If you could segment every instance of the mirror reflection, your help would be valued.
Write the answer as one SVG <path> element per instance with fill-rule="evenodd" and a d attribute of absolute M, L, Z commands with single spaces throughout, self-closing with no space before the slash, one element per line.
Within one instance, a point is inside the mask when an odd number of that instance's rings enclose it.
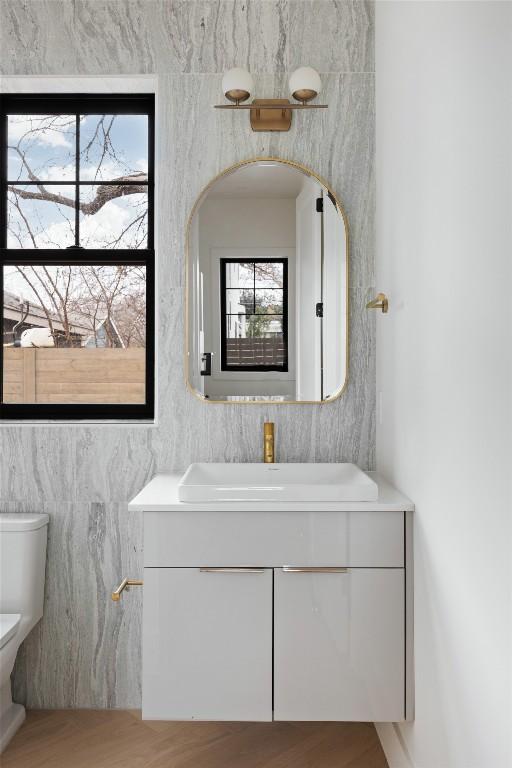
<path fill-rule="evenodd" d="M 251 161 L 229 169 L 208 186 L 197 202 L 189 223 L 188 240 L 187 352 L 189 385 L 202 399 L 214 401 L 263 401 L 284 402 L 323 401 L 337 397 L 342 391 L 346 377 L 347 297 L 347 235 L 343 211 L 331 191 L 311 172 L 293 163 L 274 159 Z"/>

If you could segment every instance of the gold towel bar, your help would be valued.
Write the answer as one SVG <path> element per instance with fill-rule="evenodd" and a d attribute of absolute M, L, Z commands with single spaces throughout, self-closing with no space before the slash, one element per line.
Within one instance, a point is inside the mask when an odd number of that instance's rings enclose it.
<path fill-rule="evenodd" d="M 116 602 L 120 600 L 121 594 L 127 587 L 134 586 L 142 586 L 144 581 L 137 579 L 124 578 L 119 586 L 113 591 L 111 595 L 111 599 Z"/>
<path fill-rule="evenodd" d="M 367 303 L 366 306 L 367 309 L 381 309 L 383 313 L 387 313 L 389 308 L 389 304 L 388 299 L 384 293 L 378 293 L 376 297 L 372 300 Z"/>

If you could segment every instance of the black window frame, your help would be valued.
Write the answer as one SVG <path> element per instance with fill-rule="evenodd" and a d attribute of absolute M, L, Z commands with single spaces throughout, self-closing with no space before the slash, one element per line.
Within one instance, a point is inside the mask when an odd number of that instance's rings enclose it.
<path fill-rule="evenodd" d="M 154 420 L 155 386 L 155 284 L 154 209 L 155 109 L 154 94 L 89 94 L 1 94 L 0 126 L 0 297 L 4 295 L 3 276 L 4 266 L 19 265 L 133 265 L 144 266 L 146 270 L 146 339 L 145 372 L 145 402 L 130 404 L 97 404 L 3 403 L 3 344 L 0 344 L 0 420 Z M 148 116 L 148 204 L 147 247 L 139 249 L 89 249 L 75 245 L 60 249 L 7 249 L 8 172 L 7 128 L 9 114 L 142 114 Z M 86 183 L 78 180 L 78 168 L 74 182 L 75 188 Z M 79 153 L 79 134 L 76 140 Z M 75 228 L 75 239 L 79 233 Z M 74 214 L 78 218 L 78 208 Z"/>
<path fill-rule="evenodd" d="M 289 369 L 288 326 L 288 258 L 264 258 L 240 257 L 238 258 L 220 258 L 220 306 L 221 316 L 220 321 L 221 343 L 221 372 L 272 372 L 287 373 Z M 283 265 L 283 312 L 282 316 L 283 328 L 283 340 L 285 351 L 285 358 L 282 365 L 257 365 L 251 366 L 247 365 L 231 365 L 227 363 L 226 292 L 226 264 L 234 264 L 279 263 Z M 257 290 L 255 286 L 252 290 Z M 263 314 L 262 316 L 272 316 Z"/>

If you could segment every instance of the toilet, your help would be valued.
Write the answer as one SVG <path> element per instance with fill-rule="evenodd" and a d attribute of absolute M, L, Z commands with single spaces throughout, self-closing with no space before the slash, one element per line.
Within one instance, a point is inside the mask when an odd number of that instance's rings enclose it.
<path fill-rule="evenodd" d="M 25 719 L 25 711 L 23 706 L 12 702 L 11 685 L 10 677 L 20 645 L 43 615 L 44 588 L 48 517 L 46 514 L 0 514 L 0 752 L 2 752 Z"/>

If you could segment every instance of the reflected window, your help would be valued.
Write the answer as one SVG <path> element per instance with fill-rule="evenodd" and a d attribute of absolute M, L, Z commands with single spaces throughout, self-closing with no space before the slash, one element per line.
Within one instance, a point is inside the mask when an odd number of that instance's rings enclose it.
<path fill-rule="evenodd" d="M 221 367 L 221 371 L 288 371 L 288 286 L 287 282 L 288 270 L 287 259 L 257 259 L 251 260 L 221 259 Z"/>

